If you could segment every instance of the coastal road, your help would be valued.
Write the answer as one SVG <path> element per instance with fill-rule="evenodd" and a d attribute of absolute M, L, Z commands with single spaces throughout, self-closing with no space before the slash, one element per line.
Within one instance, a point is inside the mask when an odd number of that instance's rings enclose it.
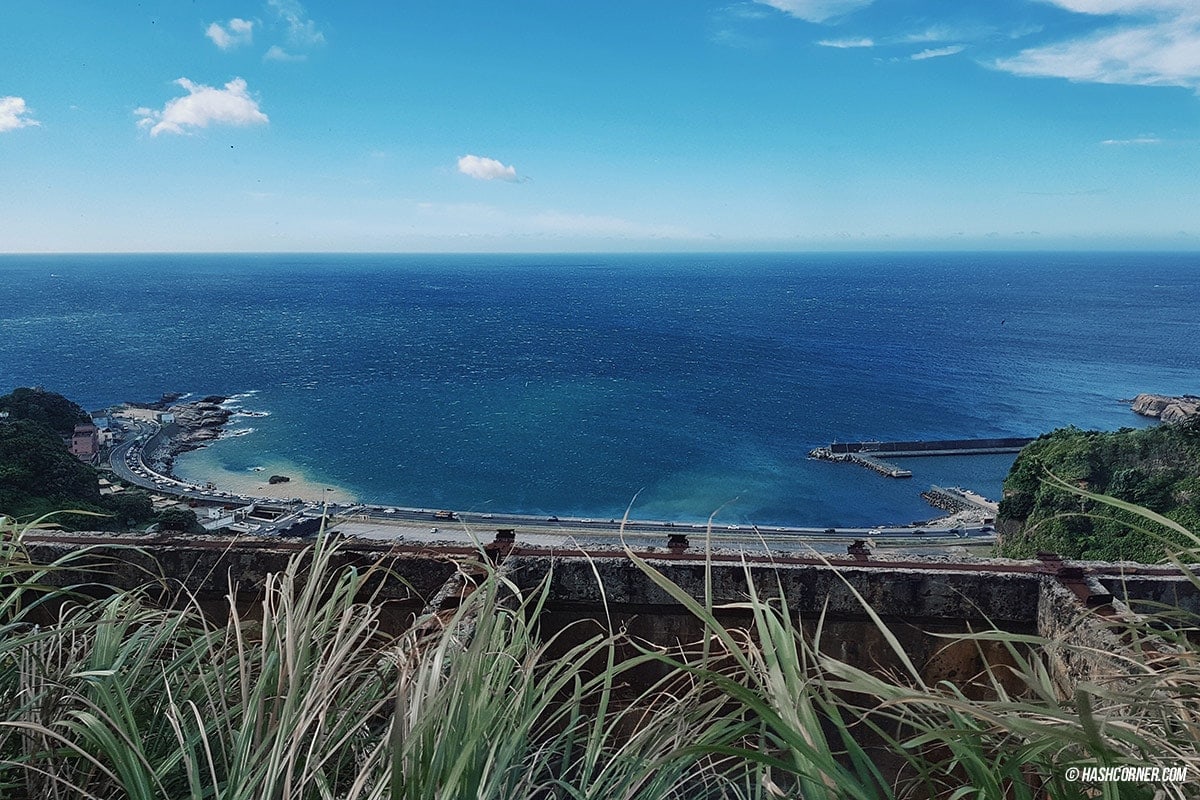
<path fill-rule="evenodd" d="M 625 540 L 664 546 L 671 535 L 686 535 L 692 548 L 701 547 L 706 539 L 721 547 L 744 546 L 790 549 L 812 546 L 827 552 L 844 552 L 848 542 L 862 539 L 880 547 L 915 542 L 929 542 L 944 546 L 986 541 L 991 533 L 989 525 L 967 525 L 963 527 L 897 528 L 825 528 L 761 527 L 757 525 L 714 525 L 710 531 L 707 524 L 634 520 L 623 523 L 616 519 L 564 518 L 461 512 L 454 519 L 436 518 L 433 510 L 357 505 L 330 509 L 336 528 L 350 535 L 365 535 L 375 540 L 398 536 L 425 541 L 491 541 L 495 530 L 513 529 L 519 541 L 527 537 L 538 543 L 580 542 L 589 545 L 614 546 Z"/>
<path fill-rule="evenodd" d="M 983 524 L 961 525 L 932 525 L 919 529 L 912 527 L 844 527 L 832 528 L 719 524 L 689 523 L 672 521 L 601 519 L 518 514 L 459 512 L 446 519 L 446 511 L 361 504 L 324 506 L 320 503 L 251 497 L 204 489 L 153 470 L 143 459 L 142 446 L 158 429 L 153 423 L 132 421 L 127 428 L 129 438 L 110 451 L 109 462 L 114 474 L 124 481 L 156 493 L 211 506 L 247 505 L 257 503 L 285 509 L 283 515 L 272 521 L 254 521 L 260 526 L 256 533 L 268 535 L 300 519 L 325 513 L 349 529 L 367 526 L 382 535 L 388 530 L 420 532 L 424 538 L 439 533 L 490 540 L 496 529 L 507 529 L 539 536 L 614 543 L 622 537 L 665 542 L 672 534 L 688 536 L 692 547 L 701 546 L 706 537 L 719 544 L 791 545 L 807 542 L 828 542 L 840 548 L 853 539 L 866 539 L 873 542 L 909 540 L 954 542 L 990 536 L 992 528 Z"/>

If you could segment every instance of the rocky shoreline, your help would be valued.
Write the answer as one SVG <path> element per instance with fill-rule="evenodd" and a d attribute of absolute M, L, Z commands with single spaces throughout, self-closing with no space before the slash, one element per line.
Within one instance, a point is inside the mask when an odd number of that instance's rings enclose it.
<path fill-rule="evenodd" d="M 174 402 L 183 395 L 167 394 L 160 400 L 153 403 L 124 403 L 126 409 L 156 412 L 161 426 L 157 434 L 147 444 L 143 453 L 147 461 L 164 474 L 171 475 L 175 458 L 180 454 L 204 447 L 221 437 L 234 411 L 222 406 L 229 398 L 214 395 L 183 403 Z M 158 415 L 170 415 L 169 420 Z"/>
<path fill-rule="evenodd" d="M 222 406 L 229 399 L 221 396 L 208 396 L 200 400 L 171 406 L 168 410 L 174 417 L 174 424 L 179 429 L 171 434 L 171 456 L 202 447 L 220 438 L 229 420 L 235 414 L 234 410 Z"/>
<path fill-rule="evenodd" d="M 1140 415 L 1155 418 L 1165 423 L 1172 423 L 1184 421 L 1200 413 L 1200 397 L 1192 395 L 1172 396 L 1145 393 L 1140 394 L 1131 401 L 1131 410 Z"/>

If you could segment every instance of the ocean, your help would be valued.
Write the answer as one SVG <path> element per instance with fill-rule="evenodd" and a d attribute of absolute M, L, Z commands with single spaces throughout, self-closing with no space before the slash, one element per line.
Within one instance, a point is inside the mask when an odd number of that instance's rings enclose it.
<path fill-rule="evenodd" d="M 961 485 L 997 499 L 1012 456 L 909 459 L 912 480 L 888 479 L 858 467 L 807 460 L 808 449 L 837 440 L 962 438 L 1034 435 L 1065 425 L 1106 430 L 1149 424 L 1129 411 L 1127 400 L 1140 392 L 1200 393 L 1200 256 L 1191 254 L 1091 253 L 543 255 L 0 255 L 0 392 L 28 384 L 60 392 L 92 410 L 126 400 L 149 401 L 168 391 L 239 396 L 240 407 L 267 415 L 234 418 L 239 434 L 180 458 L 178 469 L 189 477 L 236 475 L 267 466 L 351 492 L 362 500 L 395 505 L 611 518 L 632 504 L 634 517 L 729 524 L 867 525 L 910 522 L 936 516 L 918 495 L 930 485 Z"/>

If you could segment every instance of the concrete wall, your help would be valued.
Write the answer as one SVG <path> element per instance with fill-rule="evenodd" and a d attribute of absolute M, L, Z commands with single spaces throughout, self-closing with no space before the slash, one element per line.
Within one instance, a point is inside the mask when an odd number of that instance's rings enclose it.
<path fill-rule="evenodd" d="M 1130 613 L 1127 605 L 1104 594 L 1105 587 L 1143 611 L 1153 603 L 1168 603 L 1186 610 L 1200 609 L 1200 591 L 1180 577 L 1144 575 L 1124 579 L 1109 574 L 1063 583 L 1052 568 L 1030 563 L 1024 572 L 1014 572 L 1012 561 L 990 572 L 985 565 L 890 566 L 885 563 L 834 567 L 810 564 L 744 565 L 735 561 L 714 562 L 708 569 L 703 560 L 648 559 L 651 568 L 702 604 L 708 590 L 722 624 L 749 630 L 753 621 L 746 610 L 732 607 L 749 599 L 752 585 L 759 599 L 787 598 L 787 616 L 811 642 L 821 626 L 821 651 L 866 669 L 895 670 L 901 665 L 879 625 L 864 608 L 865 602 L 883 621 L 927 680 L 947 679 L 969 684 L 986 662 L 1001 663 L 1007 658 L 1001 646 L 956 639 L 956 634 L 993 628 L 1045 637 L 1042 656 L 1064 695 L 1079 681 L 1104 681 L 1125 676 L 1140 655 L 1130 652 L 1110 622 Z M 145 537 L 134 546 L 102 545 L 91 550 L 68 538 L 44 537 L 28 546 L 32 559 L 44 564 L 72 555 L 71 567 L 52 571 L 47 580 L 62 586 L 98 581 L 126 588 L 156 582 L 166 598 L 181 587 L 217 607 L 235 582 L 240 603 L 253 603 L 268 573 L 283 571 L 297 550 L 271 541 L 235 546 L 212 540 L 194 544 L 164 544 Z M 576 625 L 600 624 L 608 618 L 637 638 L 663 647 L 693 643 L 705 636 L 702 625 L 633 561 L 621 555 L 597 558 L 524 552 L 513 553 L 503 564 L 506 577 L 526 592 L 549 583 L 549 596 L 542 624 L 549 635 Z M 370 591 L 387 604 L 396 626 L 404 626 L 447 586 L 457 592 L 452 580 L 473 557 L 447 551 L 385 552 L 350 546 L 334 555 L 335 566 L 378 570 Z M 1089 610 L 1083 600 L 1096 601 L 1101 607 Z"/>

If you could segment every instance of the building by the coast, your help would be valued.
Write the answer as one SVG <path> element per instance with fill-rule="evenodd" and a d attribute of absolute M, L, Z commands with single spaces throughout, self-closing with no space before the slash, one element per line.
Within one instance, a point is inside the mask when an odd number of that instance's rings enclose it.
<path fill-rule="evenodd" d="M 100 441 L 98 429 L 93 423 L 76 424 L 72 435 L 67 443 L 71 453 L 83 462 L 94 465 L 98 462 L 100 447 Z"/>

